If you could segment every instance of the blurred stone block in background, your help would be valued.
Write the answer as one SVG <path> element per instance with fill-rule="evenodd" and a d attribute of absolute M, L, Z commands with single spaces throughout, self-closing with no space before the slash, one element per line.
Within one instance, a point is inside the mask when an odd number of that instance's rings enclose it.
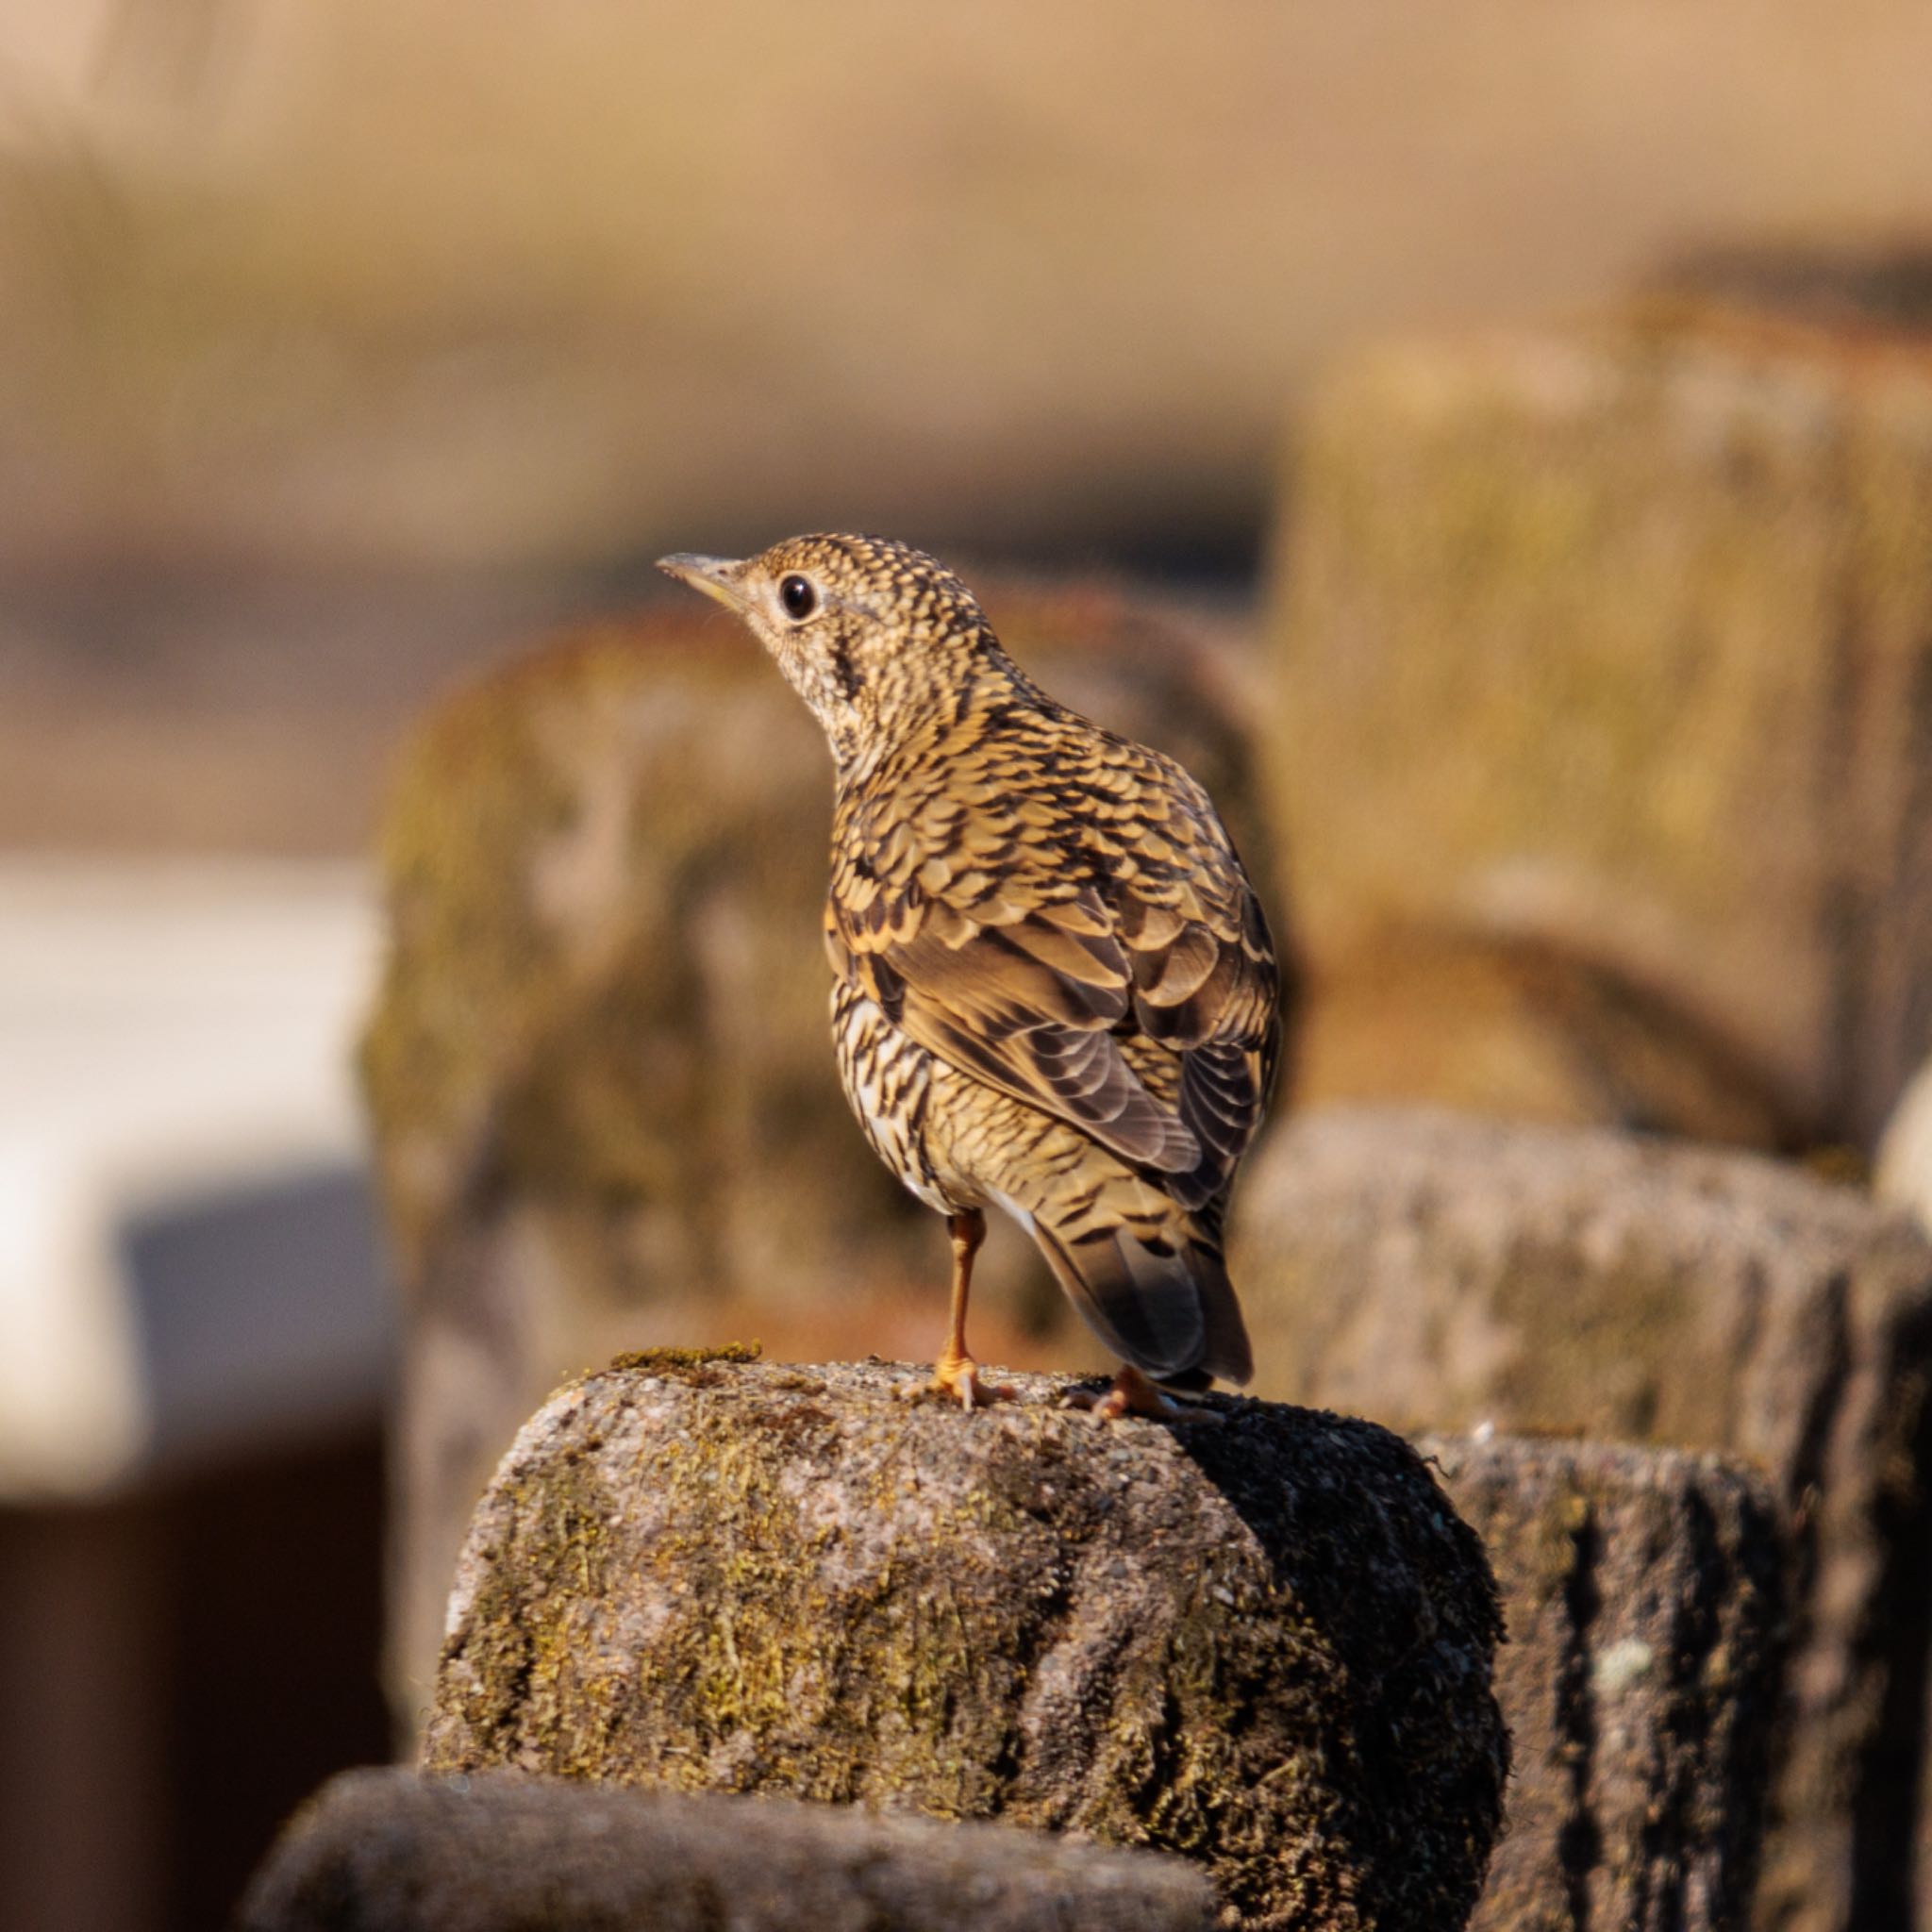
<path fill-rule="evenodd" d="M 1481 1535 L 1498 1579 L 1509 1640 L 1498 1653 L 1496 1691 L 1512 1737 L 1512 1772 L 1505 1827 L 1473 1925 L 1482 1932 L 1613 1926 L 1634 1932 L 1719 1932 L 1745 1922 L 1757 1872 L 1772 1751 L 1780 1715 L 1784 1551 L 1776 1505 L 1765 1482 L 1743 1466 L 1713 1457 L 1519 1437 L 1418 1439 L 1463 1518 Z"/>
<path fill-rule="evenodd" d="M 393 950 L 362 1059 L 390 1218 L 399 1244 L 408 1328 L 398 1444 L 394 1695 L 406 1726 L 426 1694 L 451 1569 L 475 1496 L 519 1424 L 559 1377 L 639 1345 L 759 1338 L 776 1354 L 928 1353 L 941 1326 L 947 1262 L 941 1226 L 879 1167 L 851 1119 L 833 1069 L 820 927 L 829 837 L 831 770 L 811 719 L 762 653 L 724 618 L 672 610 L 566 639 L 451 701 L 423 730 L 396 788 L 383 843 Z M 1241 734 L 1248 659 L 1224 625 L 1127 586 L 1073 585 L 1055 590 L 996 585 L 984 603 L 1011 653 L 1067 702 L 1181 758 L 1214 793 L 1258 876 L 1272 869 Z M 1028 1243 L 1003 1227 L 990 1244 L 975 1308 L 989 1359 L 1022 1358 L 1068 1318 Z"/>
<path fill-rule="evenodd" d="M 628 1932 L 856 1932 L 868 1927 L 942 1932 L 965 1924 L 984 1932 L 1209 1932 L 1213 1903 L 1206 1879 L 1182 1861 L 984 1824 L 964 1825 L 783 1800 L 632 1791 L 501 1772 L 446 1778 L 389 1770 L 350 1773 L 332 1781 L 297 1815 L 248 1893 L 237 1932 L 341 1932 L 350 1925 L 390 1932 L 525 1932 L 538 1925 Z"/>
<path fill-rule="evenodd" d="M 1065 1378 L 1021 1377 L 1018 1401 L 967 1418 L 949 1403 L 903 1400 L 928 1373 L 909 1364 L 780 1365 L 692 1357 L 691 1351 L 628 1360 L 561 1390 L 522 1430 L 475 1516 L 458 1567 L 424 1763 L 437 1773 L 508 1768 L 675 1789 L 774 1793 L 1028 1826 L 1182 1854 L 1205 1868 L 1242 1925 L 1456 1932 L 1474 1907 L 1502 1813 L 1508 1746 L 1490 1682 L 1501 1627 L 1488 1561 L 1411 1448 L 1374 1424 L 1270 1405 L 1228 1404 L 1218 1425 L 1101 1425 L 1062 1405 Z"/>
<path fill-rule="evenodd" d="M 1673 1007 L 1607 966 L 1533 939 L 1512 940 L 1457 929 L 1391 925 L 1350 953 L 1326 962 L 1308 991 L 1310 1011 L 1288 1099 L 1313 1105 L 1340 1096 L 1360 1103 L 1425 1101 L 1475 1113 L 1572 1125 L 1614 1124 L 1724 1144 L 1772 1149 L 1789 1133 L 1776 1101 L 1752 1070 Z"/>
<path fill-rule="evenodd" d="M 1932 1246 L 1905 1215 L 1775 1161 L 1612 1133 L 1488 1123 L 1425 1110 L 1331 1108 L 1294 1122 L 1265 1147 L 1246 1181 L 1234 1257 L 1260 1366 L 1257 1391 L 1424 1428 L 1548 1430 L 1725 1452 L 1763 1469 L 1791 1524 L 1790 1701 L 1772 1792 L 1773 1831 L 1760 1890 L 1760 1924 L 1865 1931 L 1907 1925 L 1919 1770 L 1925 1750 L 1932 1589 L 1927 1517 L 1932 1489 Z"/>
<path fill-rule="evenodd" d="M 1279 528 L 1265 768 L 1289 843 L 1313 984 L 1340 983 L 1398 934 L 1441 932 L 1545 947 L 1626 985 L 1739 1076 L 1729 1106 L 1759 1140 L 1766 1100 L 1787 1141 L 1844 1141 L 1869 1151 L 1903 1085 L 1932 1046 L 1932 343 L 1674 304 L 1591 325 L 1387 346 L 1350 358 L 1311 400 L 1296 440 Z M 1324 1049 L 1321 999 L 1309 1018 L 1310 1100 L 1386 1091 L 1375 1069 Z M 1421 974 L 1406 996 L 1451 1034 L 1466 1023 Z M 1586 1104 L 1560 1093 L 1537 1105 L 1546 1118 L 1574 1118 Z M 1645 1124 L 1678 1125 L 1671 1108 L 1639 1096 Z M 1685 1117 L 1700 1129 L 1721 1110 L 1704 1097 Z"/>

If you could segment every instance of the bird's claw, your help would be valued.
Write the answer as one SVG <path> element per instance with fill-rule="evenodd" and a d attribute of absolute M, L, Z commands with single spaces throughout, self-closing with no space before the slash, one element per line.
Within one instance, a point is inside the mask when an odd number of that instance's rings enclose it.
<path fill-rule="evenodd" d="M 933 1375 L 924 1382 L 902 1386 L 897 1392 L 902 1399 L 918 1400 L 943 1397 L 957 1402 L 967 1411 L 1020 1399 L 1020 1391 L 1011 1386 L 981 1380 L 979 1364 L 969 1357 L 956 1358 L 943 1357 L 936 1364 Z"/>
<path fill-rule="evenodd" d="M 1086 1410 L 1095 1423 L 1115 1422 L 1130 1415 L 1176 1424 L 1221 1425 L 1225 1420 L 1220 1411 L 1173 1396 L 1133 1367 L 1124 1367 L 1106 1391 L 1071 1390 L 1064 1398 L 1066 1406 Z"/>

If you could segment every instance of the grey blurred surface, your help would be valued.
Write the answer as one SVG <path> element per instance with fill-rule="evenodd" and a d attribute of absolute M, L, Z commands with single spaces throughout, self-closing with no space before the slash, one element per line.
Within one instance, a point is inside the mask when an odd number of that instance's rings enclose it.
<path fill-rule="evenodd" d="M 278 1178 L 149 1208 L 133 1217 L 121 1232 L 149 1415 L 148 1455 L 166 1462 L 225 1452 L 378 1413 L 392 1380 L 397 1322 L 382 1258 L 371 1174 L 362 1165 L 320 1165 Z"/>
<path fill-rule="evenodd" d="M 332 1781 L 297 1816 L 251 1888 L 237 1932 L 525 1932 L 538 1925 L 613 1932 L 932 1932 L 968 1923 L 984 1932 L 1201 1932 L 1214 1923 L 1207 1880 L 1177 1859 L 1093 1846 L 983 1824 L 948 1824 L 778 1799 L 627 1790 L 501 1772 L 441 1779 L 398 1770 L 353 1772 Z"/>
<path fill-rule="evenodd" d="M 380 1418 L 391 1372 L 392 1320 L 345 1061 L 354 1022 L 374 973 L 376 936 L 365 882 L 345 867 L 8 858 L 0 862 L 0 1924 L 34 1932 L 185 1932 L 222 1923 L 275 1824 L 323 1774 L 385 1748 L 375 1674 L 383 1528 Z"/>
<path fill-rule="evenodd" d="M 394 1329 L 348 1062 L 358 1013 L 374 989 L 379 941 L 370 881 L 341 866 L 34 860 L 0 858 L 0 1499 L 97 1499 L 192 1458 L 225 1456 L 374 1418 L 387 1391 Z"/>

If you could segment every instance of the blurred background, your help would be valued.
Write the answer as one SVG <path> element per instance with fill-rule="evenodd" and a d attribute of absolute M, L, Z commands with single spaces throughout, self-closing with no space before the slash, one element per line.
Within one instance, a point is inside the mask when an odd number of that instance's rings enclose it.
<path fill-rule="evenodd" d="M 1327 375 L 1385 339 L 1457 341 L 1501 325 L 1557 330 L 1685 289 L 1890 340 L 1932 313 L 1932 12 L 1907 0 L 1230 4 L 658 7 L 594 0 L 8 0 L 0 36 L 0 1924 L 131 1931 L 218 1924 L 280 1816 L 325 1774 L 408 1740 L 464 1502 L 535 1391 L 611 1347 L 754 1333 L 792 1353 L 929 1351 L 942 1246 L 853 1155 L 844 1223 L 719 1196 L 709 1220 L 662 1209 L 715 1184 L 609 1123 L 682 1127 L 693 1070 L 662 1044 L 698 1012 L 737 1069 L 717 1146 L 819 1134 L 838 1107 L 819 1012 L 812 804 L 801 858 L 770 830 L 795 793 L 717 775 L 753 772 L 823 801 L 822 754 L 746 641 L 696 610 L 654 613 L 660 550 L 743 551 L 800 528 L 874 528 L 976 569 L 996 619 L 1105 715 L 1180 731 L 1277 879 L 1292 783 L 1251 775 L 1241 731 L 1268 708 L 1270 615 L 1292 607 L 1305 422 L 1346 451 L 1354 407 Z M 1786 1065 L 1717 1027 L 1693 1049 L 1657 1024 L 1698 1091 L 1661 1112 L 1713 1138 L 1868 1158 L 1901 1082 L 1845 1053 Z M 525 967 L 581 990 L 605 943 L 698 958 L 691 983 L 624 982 L 616 1092 L 531 1085 L 559 1033 L 515 1004 Z M 479 761 L 515 773 L 512 820 L 579 763 L 585 841 L 533 887 L 551 941 L 514 936 L 457 877 L 501 883 L 538 859 L 482 808 L 455 822 Z M 598 1227 L 623 1224 L 598 1290 L 543 1288 L 589 1223 L 542 1176 L 595 1141 Z M 1012 1359 L 1070 1359 L 1017 1250 L 990 1316 Z M 775 1007 L 733 978 L 775 895 Z M 356 1067 L 386 969 L 376 846 L 383 817 L 399 953 Z M 672 849 L 710 855 L 695 898 L 650 870 Z M 509 672 L 553 633 L 541 703 Z M 384 1125 L 386 1229 L 371 1163 L 368 1104 Z M 462 1443 L 421 1418 L 440 1403 L 474 1419 Z M 524 1186 L 551 1219 L 490 1220 Z M 608 824 L 593 809 L 607 765 L 623 773 Z M 1430 364 L 1392 381 L 1409 398 L 1446 379 Z M 450 1521 L 411 1554 L 432 1491 Z M 446 1348 L 408 1343 L 442 1308 Z"/>

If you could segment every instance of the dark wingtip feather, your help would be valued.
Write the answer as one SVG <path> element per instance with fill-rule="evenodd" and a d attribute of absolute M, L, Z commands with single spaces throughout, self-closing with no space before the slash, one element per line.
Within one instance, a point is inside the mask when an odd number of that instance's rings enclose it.
<path fill-rule="evenodd" d="M 1075 1241 L 1037 1218 L 1032 1228 L 1037 1241 L 1079 1312 L 1102 1341 L 1121 1357 L 1158 1381 L 1199 1385 L 1206 1376 L 1243 1386 L 1253 1375 L 1252 1353 L 1243 1320 L 1220 1252 L 1206 1242 L 1185 1237 L 1158 1253 L 1122 1226 Z"/>
<path fill-rule="evenodd" d="M 1192 1250 L 1201 1280 L 1201 1294 L 1207 1336 L 1201 1363 L 1219 1380 L 1242 1388 L 1254 1377 L 1253 1351 L 1243 1317 L 1221 1253 L 1199 1247 Z"/>

